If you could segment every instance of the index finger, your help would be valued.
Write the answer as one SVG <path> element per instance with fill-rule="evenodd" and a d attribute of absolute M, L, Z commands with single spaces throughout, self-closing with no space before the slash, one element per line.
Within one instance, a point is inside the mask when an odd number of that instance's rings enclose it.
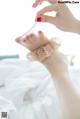
<path fill-rule="evenodd" d="M 45 14 L 45 13 L 53 11 L 58 12 L 58 4 L 54 4 L 54 5 L 47 6 L 42 9 L 38 12 L 36 16 L 39 16 Z"/>
<path fill-rule="evenodd" d="M 34 8 L 43 3 L 45 0 L 37 0 L 33 3 L 32 7 L 34 7 Z"/>
<path fill-rule="evenodd" d="M 41 4 L 45 1 L 50 2 L 48 3 L 54 4 L 58 2 L 58 0 L 35 0 L 35 1 L 32 6 L 33 7 L 35 8 L 36 7 Z M 63 0 L 61 0 L 61 1 L 62 1 Z"/>

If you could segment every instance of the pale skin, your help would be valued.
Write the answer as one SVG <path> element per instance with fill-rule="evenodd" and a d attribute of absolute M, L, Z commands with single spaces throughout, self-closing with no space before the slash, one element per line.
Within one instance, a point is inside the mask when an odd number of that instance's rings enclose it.
<path fill-rule="evenodd" d="M 56 91 L 58 95 L 60 104 L 61 105 L 62 115 L 61 119 L 80 119 L 80 97 L 75 88 L 70 79 L 68 68 L 68 67 L 65 60 L 64 55 L 59 52 L 57 48 L 56 50 L 53 49 L 52 55 L 46 59 L 42 62 L 39 63 L 41 63 L 45 66 L 51 75 L 54 83 L 55 85 Z M 42 22 L 46 22 L 50 23 L 54 25 L 58 28 L 64 31 L 79 33 L 80 33 L 80 21 L 77 20 L 72 14 L 66 5 L 59 5 L 57 2 L 57 0 L 48 0 L 48 1 L 51 5 L 44 8 L 38 12 L 36 17 L 40 17 L 42 18 Z M 40 47 L 48 42 L 48 37 L 47 39 L 42 31 L 40 31 L 39 30 L 38 35 L 34 34 L 31 34 L 25 37 L 26 38 L 17 39 L 16 41 L 20 44 L 27 48 L 31 51 L 35 50 L 39 47 Z M 46 0 L 36 0 L 34 4 L 33 5 L 34 8 L 43 3 Z M 56 16 L 51 16 L 43 15 L 46 13 L 51 11 L 55 11 L 56 12 Z"/>
<path fill-rule="evenodd" d="M 45 1 L 49 2 L 51 5 L 47 6 L 42 9 L 37 13 L 37 17 L 41 17 L 42 18 L 42 22 L 46 22 L 50 23 L 54 25 L 61 30 L 69 32 L 80 33 L 80 21 L 75 18 L 69 9 L 66 4 L 60 4 L 56 1 L 58 0 L 36 0 L 33 5 L 34 9 L 35 8 L 41 4 Z M 45 13 L 50 12 L 52 11 L 55 11 L 56 12 L 56 16 L 51 16 L 45 15 Z"/>
<path fill-rule="evenodd" d="M 54 83 L 55 85 L 56 91 L 58 95 L 60 104 L 61 105 L 62 113 L 62 118 L 60 119 L 80 119 L 80 97 L 72 83 L 69 76 L 68 67 L 66 61 L 64 57 L 65 57 L 64 55 L 60 53 L 58 49 L 55 50 L 53 49 L 52 55 L 43 61 L 41 62 L 47 69 L 51 75 Z M 17 39 L 16 42 L 17 42 L 23 46 L 27 48 L 31 51 L 36 50 L 37 48 L 42 46 L 42 45 L 47 43 L 49 39 L 47 38 L 46 37 L 42 31 L 40 31 L 39 30 L 38 35 L 34 34 L 31 34 L 25 37 L 26 38 Z"/>
<path fill-rule="evenodd" d="M 53 56 L 52 54 L 51 59 L 48 59 L 43 63 L 46 68 L 47 66 L 48 71 L 52 74 L 52 78 L 55 74 L 56 76 L 54 77 L 56 78 L 54 82 L 55 82 L 56 89 L 59 96 L 60 103 L 62 108 L 63 108 L 63 119 L 79 119 L 80 117 L 79 111 L 80 109 L 80 98 L 77 94 L 74 87 L 71 82 L 69 77 L 68 68 L 66 66 L 63 68 L 64 70 L 62 73 L 60 69 L 59 72 L 60 70 L 60 75 L 56 75 L 57 73 L 54 72 L 55 68 L 53 68 L 54 64 L 53 66 L 51 65 L 55 63 L 51 63 L 54 62 L 54 55 Z M 54 25 L 61 30 L 69 32 L 72 32 L 80 34 L 80 21 L 79 21 L 73 16 L 68 7 L 64 4 L 65 5 L 61 4 L 63 5 L 57 3 L 57 0 L 48 0 L 49 3 L 51 3 L 51 5 L 44 8 L 37 13 L 37 17 L 41 16 L 42 20 L 42 22 L 46 22 L 50 23 Z M 56 12 L 56 16 L 50 16 L 44 14 L 51 11 L 55 11 Z M 40 5 L 40 0 L 36 0 L 34 4 L 33 3 L 33 7 L 38 7 L 36 6 Z M 57 57 L 58 58 L 60 59 L 58 60 L 62 60 L 61 66 L 65 65 L 64 61 L 63 63 L 63 58 Z M 60 65 L 55 64 L 58 69 L 59 69 Z M 42 0 L 41 3 L 42 4 L 45 0 Z M 56 56 L 57 54 L 57 53 L 55 54 Z M 56 71 L 58 72 L 57 69 Z M 66 68 L 66 72 L 65 70 Z M 65 74 L 67 75 L 64 75 Z"/>

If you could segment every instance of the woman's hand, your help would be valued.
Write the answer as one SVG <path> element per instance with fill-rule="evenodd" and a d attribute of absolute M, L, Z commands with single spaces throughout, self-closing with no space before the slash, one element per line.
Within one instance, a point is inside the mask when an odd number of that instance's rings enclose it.
<path fill-rule="evenodd" d="M 70 32 L 80 33 L 80 21 L 77 20 L 73 15 L 69 9 L 66 5 L 67 4 L 64 4 L 58 3 L 58 0 L 36 0 L 34 4 L 33 5 L 34 8 L 41 4 L 45 1 L 49 1 L 47 2 L 51 3 L 51 5 L 46 7 L 45 7 L 37 13 L 36 18 L 37 16 L 36 21 L 39 22 L 46 22 L 50 23 L 54 25 L 61 30 L 65 31 Z M 50 12 L 52 11 L 56 12 L 56 16 L 53 16 L 45 15 L 45 13 Z"/>
<path fill-rule="evenodd" d="M 37 16 L 36 21 L 39 21 L 37 19 L 39 18 L 42 19 L 38 22 L 46 22 L 50 23 L 54 25 L 61 30 L 69 32 L 76 32 L 78 28 L 77 29 L 78 25 L 78 20 L 76 20 L 76 19 L 70 11 L 68 7 L 64 4 L 61 4 L 57 3 L 52 5 L 51 5 L 44 8 L 37 13 Z M 56 16 L 53 16 L 45 15 L 45 13 L 50 12 L 52 11 L 56 12 Z"/>
<path fill-rule="evenodd" d="M 17 37 L 16 42 L 27 48 L 31 51 L 32 51 L 47 43 L 48 41 L 48 40 L 45 35 L 44 35 L 42 31 L 39 31 L 37 35 L 33 33 L 29 35 L 25 36 L 25 38 L 20 37 L 22 38 L 18 38 Z"/>
<path fill-rule="evenodd" d="M 36 8 L 39 4 L 40 5 L 45 1 L 49 2 L 49 3 L 53 4 L 57 2 L 57 0 L 35 0 L 35 1 L 32 6 L 32 7 Z"/>
<path fill-rule="evenodd" d="M 34 34 L 31 34 L 27 36 L 24 38 L 20 38 L 16 39 L 17 42 L 23 46 L 27 48 L 31 51 L 33 51 L 31 52 L 38 50 L 36 49 L 40 48 L 46 44 L 51 43 L 52 49 L 50 56 L 43 61 L 41 62 L 48 70 L 51 74 L 52 75 L 56 77 L 57 78 L 62 77 L 65 73 L 65 71 L 66 73 L 68 69 L 67 68 L 67 64 L 65 63 L 64 56 L 59 52 L 57 48 L 58 46 L 58 45 L 55 40 L 55 38 L 52 40 L 54 41 L 52 41 L 47 38 L 46 37 L 42 31 L 40 31 L 39 30 L 38 35 Z M 42 49 L 40 53 L 45 55 L 44 51 Z M 36 59 L 35 57 L 37 56 L 34 56 L 34 59 Z M 42 55 L 40 58 L 43 57 Z M 47 49 L 46 50 L 47 52 Z"/>

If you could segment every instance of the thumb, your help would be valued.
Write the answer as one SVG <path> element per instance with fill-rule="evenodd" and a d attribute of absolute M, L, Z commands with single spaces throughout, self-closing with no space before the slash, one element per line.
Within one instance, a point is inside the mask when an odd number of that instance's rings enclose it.
<path fill-rule="evenodd" d="M 48 22 L 48 23 L 56 25 L 57 23 L 57 17 L 54 17 L 46 15 L 42 15 L 40 16 L 41 20 L 42 21 L 36 21 L 39 22 Z"/>

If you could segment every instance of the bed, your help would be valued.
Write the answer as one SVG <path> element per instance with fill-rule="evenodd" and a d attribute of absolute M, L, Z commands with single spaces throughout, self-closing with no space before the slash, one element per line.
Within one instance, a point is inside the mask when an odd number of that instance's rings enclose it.
<path fill-rule="evenodd" d="M 60 110 L 58 99 L 54 85 L 50 75 L 43 65 L 37 62 L 32 62 L 28 60 L 22 60 L 18 59 L 14 60 L 15 59 L 11 59 L 9 60 L 1 60 L 0 63 L 0 113 L 5 112 L 7 112 L 7 118 L 12 119 L 51 119 L 60 119 L 61 115 Z M 80 78 L 80 73 L 79 69 L 71 68 L 70 67 L 70 72 L 71 78 L 77 88 L 78 91 L 80 87 L 80 83 L 79 76 Z"/>

